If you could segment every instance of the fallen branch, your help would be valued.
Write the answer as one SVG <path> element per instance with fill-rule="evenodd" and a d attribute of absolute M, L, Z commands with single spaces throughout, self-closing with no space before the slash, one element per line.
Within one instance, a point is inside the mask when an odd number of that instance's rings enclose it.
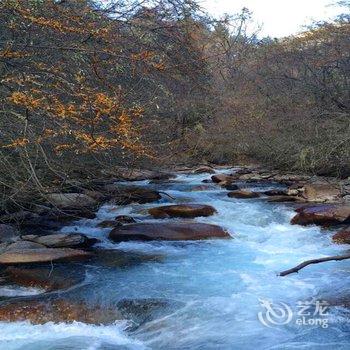
<path fill-rule="evenodd" d="M 279 272 L 279 276 L 284 276 L 288 275 L 292 273 L 298 273 L 298 271 L 305 267 L 309 265 L 314 264 L 330 261 L 338 261 L 348 259 L 350 259 L 350 254 L 345 254 L 347 255 L 342 255 L 326 257 L 317 259 L 308 260 L 303 262 L 295 267 L 292 268 L 281 272 L 280 274 Z"/>

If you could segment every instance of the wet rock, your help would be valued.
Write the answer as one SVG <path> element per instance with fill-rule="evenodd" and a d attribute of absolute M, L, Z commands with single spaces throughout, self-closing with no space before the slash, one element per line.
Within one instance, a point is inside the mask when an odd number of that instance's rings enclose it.
<path fill-rule="evenodd" d="M 259 193 L 247 190 L 241 190 L 237 191 L 229 192 L 228 195 L 227 193 L 228 197 L 233 198 L 245 199 L 246 198 L 256 198 L 260 196 Z"/>
<path fill-rule="evenodd" d="M 58 261 L 63 262 L 68 261 L 83 260 L 91 257 L 93 253 L 86 252 L 81 250 L 66 248 L 59 248 L 55 249 L 51 248 L 43 248 L 39 249 L 22 249 L 7 251 L 3 252 L 0 256 L 0 264 L 5 264 L 9 265 L 14 264 L 41 263 Z"/>
<path fill-rule="evenodd" d="M 23 235 L 21 238 L 26 241 L 35 242 L 50 248 L 72 248 L 81 247 L 79 248 L 86 247 L 84 248 L 90 247 L 98 241 L 92 238 L 88 238 L 88 237 L 82 234 L 78 233 L 57 233 L 55 234 L 45 235 L 41 236 L 37 235 Z"/>
<path fill-rule="evenodd" d="M 277 195 L 273 196 L 270 196 L 268 200 L 268 202 L 292 202 L 301 201 L 301 199 L 297 197 L 293 196 L 283 195 Z"/>
<path fill-rule="evenodd" d="M 146 322 L 148 322 L 159 317 L 164 317 L 164 313 L 165 314 L 173 312 L 181 307 L 182 303 L 165 299 L 160 299 L 151 298 L 147 299 L 123 299 L 117 303 L 117 307 L 119 311 L 122 315 L 124 319 L 131 319 L 135 324 L 133 328 L 134 329 Z"/>
<path fill-rule="evenodd" d="M 338 232 L 334 235 L 333 235 L 332 239 L 334 243 L 343 244 L 350 244 L 350 226 L 348 227 L 343 229 Z"/>
<path fill-rule="evenodd" d="M 119 204 L 123 204 L 138 203 L 142 204 L 157 201 L 161 199 L 161 195 L 156 191 L 144 188 L 138 187 L 133 187 L 129 188 L 120 188 L 118 192 L 119 193 L 115 193 L 114 200 Z"/>
<path fill-rule="evenodd" d="M 329 205 L 324 205 L 304 207 L 298 208 L 297 211 L 298 214 L 291 219 L 291 224 L 308 225 L 314 224 L 317 225 L 324 225 L 341 224 L 345 223 L 350 222 L 350 206 L 340 205 L 335 205 L 327 204 Z"/>
<path fill-rule="evenodd" d="M 212 206 L 199 204 L 183 204 L 179 205 L 171 205 L 158 207 L 149 209 L 149 214 L 156 218 L 176 217 L 189 218 L 204 216 L 204 217 L 213 215 L 217 211 Z"/>
<path fill-rule="evenodd" d="M 110 239 L 116 242 L 135 240 L 166 240 L 170 241 L 175 240 L 196 240 L 220 238 L 230 238 L 229 234 L 219 226 L 201 223 L 137 223 L 114 228 L 111 232 L 109 236 Z"/>
<path fill-rule="evenodd" d="M 10 225 L 4 224 L 0 224 L 0 243 L 5 243 L 12 242 L 16 241 L 19 237 L 19 233 L 17 229 L 14 227 Z"/>
<path fill-rule="evenodd" d="M 101 192 L 94 190 L 86 190 L 88 189 L 84 190 L 84 194 L 90 197 L 95 200 L 95 201 L 100 203 L 101 202 L 105 201 L 109 199 L 107 195 L 106 195 Z"/>
<path fill-rule="evenodd" d="M 232 191 L 239 190 L 239 186 L 233 183 L 225 183 L 223 187 L 227 190 Z"/>
<path fill-rule="evenodd" d="M 143 263 L 152 262 L 161 262 L 165 259 L 162 255 L 158 254 L 148 254 L 133 252 L 127 252 L 119 250 L 113 249 L 99 249 L 95 251 L 95 255 L 92 261 L 93 262 L 99 265 L 116 268 L 122 268 L 135 266 L 139 265 Z"/>
<path fill-rule="evenodd" d="M 273 190 L 268 190 L 263 192 L 264 195 L 269 196 L 283 196 L 287 195 L 287 191 L 286 190 L 272 189 Z"/>
<path fill-rule="evenodd" d="M 7 267 L 5 271 L 6 281 L 25 287 L 39 288 L 48 292 L 58 290 L 67 289 L 83 281 L 85 277 L 85 271 L 77 271 L 77 265 L 72 268 L 64 268 L 56 266 L 53 269 L 51 265 L 46 267 L 30 268 Z"/>
<path fill-rule="evenodd" d="M 223 182 L 225 181 L 230 182 L 232 181 L 232 177 L 230 175 L 224 174 L 216 174 L 211 177 L 211 178 L 214 183 L 218 183 Z"/>
<path fill-rule="evenodd" d="M 82 302 L 75 302 L 67 300 L 57 299 L 55 300 L 41 300 L 43 301 L 34 300 L 18 301 L 1 305 L 0 306 L 0 321 L 12 322 L 19 321 L 29 321 L 34 324 L 43 324 L 49 322 L 57 323 L 62 322 L 70 323 L 76 321 L 91 324 L 110 324 L 122 318 L 117 309 L 113 308 L 103 308 L 100 306 L 92 306 Z"/>
<path fill-rule="evenodd" d="M 335 184 L 323 183 L 315 183 L 311 184 L 304 184 L 304 190 L 302 195 L 307 201 L 312 202 L 335 202 L 340 200 L 341 196 L 341 191 L 339 187 Z"/>
<path fill-rule="evenodd" d="M 126 215 L 118 215 L 115 219 L 116 222 L 122 224 L 134 223 L 137 221 L 134 218 Z"/>
<path fill-rule="evenodd" d="M 200 174 L 204 173 L 215 174 L 215 170 L 212 168 L 208 166 L 203 166 L 193 170 L 193 173 L 196 174 Z"/>
<path fill-rule="evenodd" d="M 101 222 L 96 226 L 98 227 L 105 228 L 109 228 L 123 225 L 121 223 L 113 220 L 106 220 Z"/>
<path fill-rule="evenodd" d="M 284 183 L 289 183 L 306 181 L 310 179 L 310 176 L 306 175 L 290 174 L 283 174 L 281 175 L 274 175 L 272 179 L 277 182 Z"/>
<path fill-rule="evenodd" d="M 97 203 L 94 199 L 89 196 L 85 194 L 77 193 L 53 193 L 47 195 L 47 200 L 53 205 L 57 207 L 62 209 L 77 208 L 81 208 L 94 207 Z"/>

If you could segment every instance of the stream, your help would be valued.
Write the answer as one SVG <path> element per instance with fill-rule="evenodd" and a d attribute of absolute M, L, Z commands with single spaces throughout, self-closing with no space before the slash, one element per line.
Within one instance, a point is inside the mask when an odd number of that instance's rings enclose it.
<path fill-rule="evenodd" d="M 130 318 L 107 325 L 92 325 L 79 322 L 68 323 L 33 325 L 27 322 L 0 323 L 0 350 L 46 350 L 181 349 L 350 349 L 350 331 L 349 310 L 329 305 L 349 295 L 350 289 L 350 261 L 330 262 L 309 266 L 296 274 L 283 277 L 276 276 L 279 272 L 294 266 L 305 260 L 339 254 L 346 250 L 346 246 L 333 244 L 331 240 L 332 231 L 313 226 L 304 227 L 289 224 L 294 214 L 294 204 L 270 203 L 264 197 L 251 199 L 236 199 L 227 197 L 228 191 L 210 182 L 207 189 L 199 191 L 191 190 L 196 186 L 203 185 L 202 180 L 209 178 L 209 174 L 188 175 L 180 173 L 175 179 L 156 184 L 143 181 L 121 184 L 143 186 L 165 192 L 175 199 L 165 196 L 161 201 L 145 204 L 134 204 L 120 207 L 107 204 L 101 207 L 95 219 L 85 219 L 62 228 L 63 232 L 80 232 L 100 240 L 96 247 L 102 250 L 120 250 L 128 254 L 147 254 L 157 258 L 119 267 L 85 263 L 85 281 L 74 288 L 57 293 L 94 304 L 110 306 L 123 299 L 148 299 L 163 304 L 151 316 L 139 322 Z M 148 208 L 159 206 L 177 203 L 199 203 L 212 205 L 218 211 L 214 216 L 196 218 L 189 221 L 217 224 L 227 230 L 233 239 L 177 242 L 154 241 L 113 243 L 108 238 L 109 229 L 98 228 L 97 224 L 104 220 L 111 220 L 118 215 L 130 215 L 140 222 L 179 221 L 184 219 L 153 219 L 147 213 Z M 7 298 L 26 298 L 36 294 L 40 297 L 41 290 L 0 288 L 0 296 Z M 258 191 L 282 187 L 277 184 L 248 184 L 249 188 Z M 217 172 L 229 172 L 233 169 L 221 170 Z"/>

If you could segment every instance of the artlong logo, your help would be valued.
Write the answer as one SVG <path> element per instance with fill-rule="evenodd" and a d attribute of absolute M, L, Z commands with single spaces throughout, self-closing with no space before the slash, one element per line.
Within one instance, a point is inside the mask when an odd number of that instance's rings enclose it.
<path fill-rule="evenodd" d="M 264 299 L 259 299 L 261 306 L 265 308 L 265 312 L 259 312 L 258 317 L 261 323 L 267 327 L 271 327 L 275 325 L 283 325 L 287 324 L 291 321 L 293 317 L 293 313 L 290 307 L 286 304 L 281 302 L 277 304 L 273 304 L 271 301 Z"/>
<path fill-rule="evenodd" d="M 295 313 L 295 324 L 299 326 L 321 326 L 323 329 L 328 327 L 327 311 L 329 304 L 325 301 L 315 300 L 309 301 L 298 301 L 296 307 L 300 309 Z M 269 327 L 279 326 L 289 324 L 293 319 L 294 314 L 291 307 L 284 303 L 283 302 L 275 303 L 267 299 L 259 299 L 260 304 L 265 310 L 258 313 L 258 319 L 264 326 Z"/>

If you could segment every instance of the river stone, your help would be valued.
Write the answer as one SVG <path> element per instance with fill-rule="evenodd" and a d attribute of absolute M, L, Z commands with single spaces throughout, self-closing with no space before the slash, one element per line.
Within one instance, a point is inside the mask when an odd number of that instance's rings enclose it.
<path fill-rule="evenodd" d="M 19 233 L 18 230 L 13 227 L 13 226 L 5 224 L 0 224 L 0 243 L 7 243 L 16 241 L 19 237 Z"/>
<path fill-rule="evenodd" d="M 343 244 L 350 244 L 350 226 L 341 230 L 335 234 L 333 235 L 332 239 L 334 243 Z"/>
<path fill-rule="evenodd" d="M 135 240 L 165 240 L 169 241 L 178 240 L 196 240 L 222 238 L 230 238 L 230 235 L 220 227 L 215 225 L 200 223 L 172 223 L 142 223 L 132 224 L 114 228 L 111 232 L 109 236 L 110 239 L 116 242 Z"/>
<path fill-rule="evenodd" d="M 273 190 L 268 190 L 263 192 L 264 195 L 269 196 L 283 196 L 287 195 L 287 191 L 286 190 L 272 189 Z"/>
<path fill-rule="evenodd" d="M 75 302 L 61 299 L 51 300 L 33 300 L 17 301 L 0 305 L 0 321 L 12 322 L 21 321 L 29 321 L 34 324 L 43 324 L 49 322 L 58 323 L 63 322 L 69 323 L 74 322 L 81 322 L 91 324 L 110 324 L 122 318 L 117 309 L 113 308 L 103 308 L 100 306 L 92 306 L 82 302 Z"/>
<path fill-rule="evenodd" d="M 227 193 L 228 197 L 233 198 L 238 198 L 242 199 L 249 198 L 256 198 L 260 196 L 259 193 L 251 191 L 245 190 L 240 190 L 238 191 L 234 191 Z"/>
<path fill-rule="evenodd" d="M 25 235 L 21 237 L 24 240 L 33 242 L 38 243 L 50 248 L 59 248 L 82 247 L 89 247 L 93 245 L 98 240 L 89 238 L 83 234 L 75 233 L 56 233 L 58 234 L 42 235 Z"/>
<path fill-rule="evenodd" d="M 149 209 L 149 214 L 156 218 L 177 217 L 188 218 L 192 218 L 201 216 L 205 216 L 204 217 L 213 215 L 217 211 L 212 206 L 199 204 L 183 204 L 179 205 L 171 205 L 158 207 Z"/>
<path fill-rule="evenodd" d="M 47 195 L 47 200 L 53 205 L 57 207 L 62 209 L 77 208 L 83 208 L 92 207 L 96 205 L 97 203 L 94 199 L 89 196 L 85 194 L 77 193 L 53 193 Z"/>
<path fill-rule="evenodd" d="M 335 202 L 340 200 L 341 196 L 341 191 L 339 187 L 333 184 L 325 183 L 316 183 L 312 184 L 307 184 L 303 185 L 304 191 L 302 195 L 307 201 L 312 202 Z"/>
<path fill-rule="evenodd" d="M 109 228 L 123 225 L 121 223 L 114 220 L 105 220 L 101 222 L 97 225 L 97 227 L 104 228 Z"/>
<path fill-rule="evenodd" d="M 325 204 L 325 205 L 312 206 L 308 207 L 301 207 L 296 210 L 298 214 L 293 217 L 290 224 L 309 225 L 314 224 L 318 225 L 322 225 L 343 224 L 350 222 L 350 206 Z"/>
<path fill-rule="evenodd" d="M 128 187 L 126 188 L 118 188 L 114 195 L 114 200 L 119 204 L 123 204 L 138 203 L 142 204 L 157 201 L 161 199 L 161 195 L 156 191 L 140 187 Z"/>
<path fill-rule="evenodd" d="M 268 198 L 268 202 L 292 202 L 301 201 L 303 200 L 299 198 L 294 196 L 282 195 L 274 195 L 276 196 L 271 196 Z"/>
<path fill-rule="evenodd" d="M 39 249 L 20 249 L 16 250 L 6 251 L 0 255 L 0 264 L 4 264 L 9 265 L 14 264 L 39 263 L 59 261 L 72 261 L 86 259 L 91 257 L 93 255 L 91 253 L 80 250 L 73 249 L 67 248 L 41 248 Z"/>
<path fill-rule="evenodd" d="M 228 183 L 232 181 L 232 177 L 230 175 L 224 174 L 216 174 L 212 176 L 211 177 L 212 181 L 215 183 L 226 182 Z"/>
<path fill-rule="evenodd" d="M 77 265 L 72 268 L 62 268 L 62 266 L 55 266 L 53 269 L 52 266 L 32 268 L 33 267 L 28 268 L 22 267 L 20 268 L 11 266 L 5 269 L 6 280 L 21 286 L 42 289 L 48 292 L 58 290 L 69 288 L 83 281 L 85 277 L 85 271 L 77 270 Z"/>

